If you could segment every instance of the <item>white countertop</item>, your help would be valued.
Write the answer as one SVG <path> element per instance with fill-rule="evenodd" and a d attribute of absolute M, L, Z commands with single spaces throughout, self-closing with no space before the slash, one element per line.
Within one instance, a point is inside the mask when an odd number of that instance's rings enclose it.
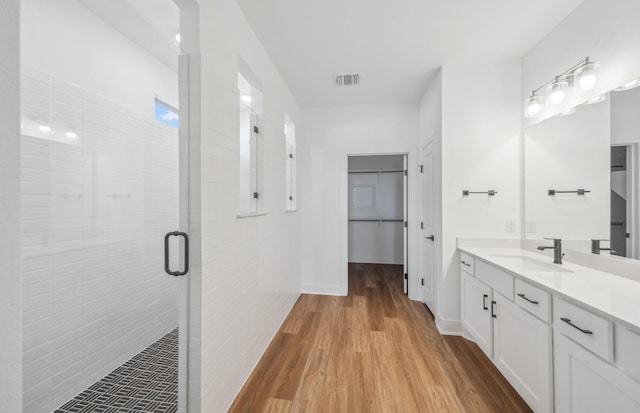
<path fill-rule="evenodd" d="M 548 256 L 521 249 L 509 248 L 462 247 L 461 245 L 460 250 L 468 254 L 492 264 L 527 281 L 531 282 L 555 293 L 570 298 L 622 322 L 627 323 L 640 329 L 640 282 L 612 274 L 571 263 L 564 263 L 558 267 L 573 272 L 562 272 L 538 271 L 527 269 L 512 259 L 503 257 L 495 257 L 497 255 L 529 257 L 545 263 L 552 264 L 552 259 Z"/>

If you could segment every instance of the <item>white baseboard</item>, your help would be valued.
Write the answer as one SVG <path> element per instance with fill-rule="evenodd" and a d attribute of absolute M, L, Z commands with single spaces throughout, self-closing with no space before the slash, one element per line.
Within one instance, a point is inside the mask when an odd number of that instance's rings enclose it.
<path fill-rule="evenodd" d="M 302 284 L 302 293 L 305 294 L 326 295 L 337 296 L 346 296 L 348 292 L 342 291 L 340 285 L 315 284 Z"/>
<path fill-rule="evenodd" d="M 435 319 L 436 326 L 440 334 L 444 335 L 463 336 L 463 331 L 462 324 L 460 320 L 452 320 L 444 319 L 438 314 Z"/>
<path fill-rule="evenodd" d="M 356 263 L 379 264 L 404 265 L 404 257 L 378 257 L 380 256 L 372 257 L 374 256 L 368 257 L 361 257 L 355 256 L 357 257 L 350 257 L 349 260 L 350 263 Z"/>

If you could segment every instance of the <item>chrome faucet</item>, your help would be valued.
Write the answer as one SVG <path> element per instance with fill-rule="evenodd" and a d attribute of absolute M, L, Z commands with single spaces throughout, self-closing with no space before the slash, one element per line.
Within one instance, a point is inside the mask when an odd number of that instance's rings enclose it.
<path fill-rule="evenodd" d="M 600 246 L 600 242 L 605 241 L 610 241 L 608 240 L 591 239 L 591 252 L 594 254 L 600 255 L 601 250 L 602 251 L 609 251 L 613 253 L 616 253 L 615 249 L 611 248 L 603 248 Z"/>
<path fill-rule="evenodd" d="M 554 251 L 554 258 L 553 263 L 556 264 L 562 264 L 562 259 L 564 255 L 562 252 L 562 248 L 561 239 L 553 238 L 544 238 L 547 239 L 555 241 L 553 246 L 538 246 L 537 249 L 541 251 L 548 249 L 553 249 Z"/>

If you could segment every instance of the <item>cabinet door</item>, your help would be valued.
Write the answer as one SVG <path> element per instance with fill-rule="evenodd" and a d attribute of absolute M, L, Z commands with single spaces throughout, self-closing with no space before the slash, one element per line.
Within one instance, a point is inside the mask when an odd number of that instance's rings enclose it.
<path fill-rule="evenodd" d="M 554 337 L 554 356 L 556 413 L 600 413 L 605 412 L 628 413 L 635 413 L 640 412 L 640 384 L 627 376 L 621 371 L 560 333 L 556 333 Z"/>
<path fill-rule="evenodd" d="M 463 326 L 482 350 L 491 358 L 493 354 L 491 304 L 491 289 L 485 284 L 464 272 L 461 272 L 462 290 L 462 318 Z"/>
<path fill-rule="evenodd" d="M 534 411 L 541 413 L 552 411 L 552 352 L 551 326 L 540 320 L 501 295 L 494 292 L 493 300 L 496 302 L 494 324 L 494 362 L 497 367 Z"/>

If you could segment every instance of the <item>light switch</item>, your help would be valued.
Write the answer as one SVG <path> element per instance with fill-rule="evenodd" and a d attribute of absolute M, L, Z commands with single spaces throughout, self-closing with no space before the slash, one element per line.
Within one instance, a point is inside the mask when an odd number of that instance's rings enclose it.
<path fill-rule="evenodd" d="M 506 232 L 508 233 L 512 233 L 516 232 L 516 223 L 515 219 L 507 219 L 506 224 Z"/>

